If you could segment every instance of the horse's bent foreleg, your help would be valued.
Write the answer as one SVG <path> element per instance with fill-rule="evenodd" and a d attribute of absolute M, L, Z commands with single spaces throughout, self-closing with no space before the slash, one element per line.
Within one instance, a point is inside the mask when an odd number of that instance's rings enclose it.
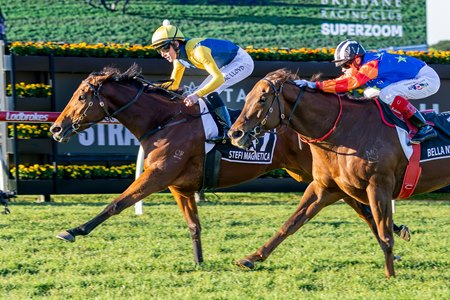
<path fill-rule="evenodd" d="M 388 193 L 385 186 L 377 184 L 370 184 L 367 189 L 367 193 L 372 213 L 376 224 L 377 224 L 378 234 L 381 241 L 381 247 L 385 255 L 385 273 L 386 277 L 395 276 L 394 265 L 394 257 L 393 250 L 394 244 L 392 220 L 392 213 L 391 200 L 390 195 L 393 193 Z"/>
<path fill-rule="evenodd" d="M 362 219 L 366 222 L 380 245 L 380 247 L 382 242 L 379 237 L 377 226 L 374 220 L 370 207 L 350 197 L 346 197 L 342 199 L 355 210 L 361 219 Z"/>
<path fill-rule="evenodd" d="M 201 227 L 198 215 L 198 211 L 196 203 L 195 198 L 194 192 L 190 193 L 182 193 L 173 187 L 168 187 L 175 198 L 178 205 L 182 212 L 190 232 L 193 245 L 193 249 L 194 259 L 195 263 L 199 263 L 203 262 L 203 258 L 201 242 Z"/>
<path fill-rule="evenodd" d="M 379 243 L 382 241 L 379 239 L 377 227 L 375 222 L 371 211 L 370 206 L 364 204 L 350 197 L 346 197 L 341 200 L 343 200 L 356 211 L 360 218 L 364 220 L 369 226 L 369 227 Z M 394 233 L 402 239 L 409 242 L 411 238 L 411 234 L 409 229 L 406 225 L 402 225 L 398 226 L 393 222 Z"/>
<path fill-rule="evenodd" d="M 150 180 L 151 172 L 147 170 L 135 181 L 118 197 L 112 202 L 99 214 L 91 220 L 84 224 L 77 227 L 58 234 L 56 237 L 66 241 L 74 242 L 77 235 L 87 235 L 98 226 L 112 216 L 117 214 L 151 194 L 162 190 L 167 187 L 167 181 L 161 180 Z"/>
<path fill-rule="evenodd" d="M 283 242 L 286 238 L 294 233 L 311 219 L 324 207 L 339 200 L 341 194 L 335 193 L 330 193 L 316 187 L 316 185 L 313 181 L 306 190 L 295 212 L 285 223 L 272 238 L 254 253 L 236 262 L 236 264 L 242 267 L 250 269 L 254 268 L 254 263 L 257 261 L 263 261 L 274 251 L 277 246 Z"/>

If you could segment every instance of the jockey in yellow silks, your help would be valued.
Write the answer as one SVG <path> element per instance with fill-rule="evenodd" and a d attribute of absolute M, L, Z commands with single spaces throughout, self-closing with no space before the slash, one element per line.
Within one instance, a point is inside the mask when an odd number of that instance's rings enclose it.
<path fill-rule="evenodd" d="M 223 135 L 218 139 L 226 139 L 228 130 L 231 126 L 231 120 L 227 109 L 223 101 L 219 95 L 225 89 L 241 81 L 247 77 L 253 72 L 254 66 L 254 62 L 248 53 L 238 46 L 231 42 L 226 40 L 205 38 L 185 38 L 182 32 L 175 26 L 171 25 L 168 20 L 164 20 L 163 25 L 156 30 L 152 37 L 152 46 L 160 53 L 162 57 L 173 63 L 173 70 L 171 75 L 172 83 L 166 87 L 171 90 L 177 90 L 181 82 L 184 72 L 186 68 L 196 68 L 206 70 L 210 75 L 200 84 L 196 90 L 185 98 L 184 102 L 186 106 L 191 106 L 198 102 L 199 97 L 206 97 L 207 101 L 211 104 L 223 128 Z"/>

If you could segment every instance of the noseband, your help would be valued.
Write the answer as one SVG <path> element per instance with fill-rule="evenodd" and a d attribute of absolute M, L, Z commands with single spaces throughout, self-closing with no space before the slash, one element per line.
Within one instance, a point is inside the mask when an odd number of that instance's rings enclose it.
<path fill-rule="evenodd" d="M 96 121 L 84 124 L 91 126 L 99 122 L 104 119 L 110 122 L 115 116 L 129 107 L 135 102 L 137 101 L 142 94 L 145 88 L 146 87 L 142 84 L 139 90 L 132 100 L 128 102 L 117 110 L 111 114 L 107 110 L 104 102 L 100 96 L 100 91 L 102 87 L 102 82 L 97 87 L 90 83 L 85 80 L 83 82 L 88 86 L 93 93 L 93 96 L 91 100 L 82 114 L 73 122 L 72 127 L 73 131 L 77 132 L 80 127 L 80 123 L 87 115 L 88 111 L 94 104 L 93 99 L 98 98 L 99 104 L 102 109 L 104 113 L 104 117 Z"/>

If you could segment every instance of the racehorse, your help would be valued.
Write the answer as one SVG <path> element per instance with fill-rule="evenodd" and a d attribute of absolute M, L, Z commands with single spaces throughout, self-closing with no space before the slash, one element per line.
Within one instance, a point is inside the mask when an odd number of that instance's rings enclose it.
<path fill-rule="evenodd" d="M 339 199 L 349 196 L 365 204 L 370 205 L 385 258 L 385 273 L 386 277 L 395 276 L 393 248 L 394 244 L 391 199 L 397 196 L 401 188 L 404 173 L 408 162 L 398 139 L 396 130 L 383 124 L 375 101 L 367 100 L 356 101 L 345 95 L 338 95 L 296 86 L 293 81 L 299 77 L 284 68 L 270 73 L 264 78 L 257 82 L 247 97 L 240 115 L 229 131 L 229 135 L 234 145 L 244 148 L 249 146 L 254 131 L 269 130 L 284 124 L 292 128 L 300 134 L 302 140 L 309 143 L 313 159 L 313 180 L 308 186 L 295 212 L 272 238 L 254 253 L 236 262 L 242 267 L 253 268 L 256 261 L 264 261 L 279 244 L 310 220 L 324 207 L 333 203 Z M 421 163 L 422 172 L 414 192 L 416 194 L 435 190 L 450 183 L 450 158 L 438 160 L 433 160 Z"/>
<path fill-rule="evenodd" d="M 139 139 L 145 153 L 144 172 L 120 195 L 115 199 L 99 214 L 85 224 L 58 234 L 57 237 L 64 240 L 74 242 L 76 236 L 89 234 L 96 227 L 106 220 L 151 194 L 169 188 L 181 210 L 190 232 L 193 243 L 194 260 L 198 263 L 203 261 L 201 242 L 201 228 L 194 193 L 202 188 L 203 167 L 205 155 L 205 136 L 198 106 L 186 107 L 183 103 L 180 95 L 159 88 L 148 86 L 140 80 L 140 69 L 136 64 L 123 73 L 114 68 L 104 68 L 101 72 L 93 73 L 81 82 L 67 105 L 50 129 L 55 140 L 66 143 L 72 136 L 106 118 L 116 118 Z M 298 181 L 311 181 L 311 153 L 308 146 L 301 144 L 296 133 L 284 125 L 279 130 L 272 164 L 242 164 L 222 160 L 217 187 L 231 186 L 257 177 L 271 170 L 285 168 Z M 367 222 L 376 236 L 376 227 L 370 212 L 365 206 L 350 198 L 343 199 Z M 409 241 L 409 233 L 407 227 L 400 227 L 399 232 Z"/>

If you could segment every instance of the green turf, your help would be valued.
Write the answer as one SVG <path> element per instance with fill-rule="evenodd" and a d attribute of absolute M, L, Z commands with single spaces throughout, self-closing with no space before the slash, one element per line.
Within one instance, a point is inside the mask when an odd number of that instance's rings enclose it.
<path fill-rule="evenodd" d="M 200 206 L 199 212 L 203 227 L 204 265 L 194 266 L 190 237 L 180 212 L 169 194 L 156 194 L 145 200 L 144 215 L 136 217 L 132 208 L 109 220 L 86 237 L 78 237 L 75 243 L 67 243 L 53 238 L 59 231 L 79 225 L 100 212 L 113 196 L 106 195 L 54 196 L 55 203 L 35 203 L 32 196 L 21 196 L 10 205 L 11 215 L 0 215 L 0 298 L 5 299 L 407 299 L 450 299 L 449 221 L 450 202 L 441 200 L 397 201 L 395 219 L 397 223 L 407 224 L 413 232 L 411 243 L 396 239 L 395 253 L 403 258 L 396 266 L 397 278 L 385 279 L 383 270 L 384 260 L 382 252 L 366 226 L 347 205 L 340 203 L 328 207 L 296 234 L 288 238 L 265 262 L 258 264 L 255 271 L 244 271 L 233 265 L 234 261 L 255 250 L 270 238 L 295 208 L 299 195 L 262 193 L 255 194 L 221 193 L 216 195 L 208 194 L 210 201 Z"/>

